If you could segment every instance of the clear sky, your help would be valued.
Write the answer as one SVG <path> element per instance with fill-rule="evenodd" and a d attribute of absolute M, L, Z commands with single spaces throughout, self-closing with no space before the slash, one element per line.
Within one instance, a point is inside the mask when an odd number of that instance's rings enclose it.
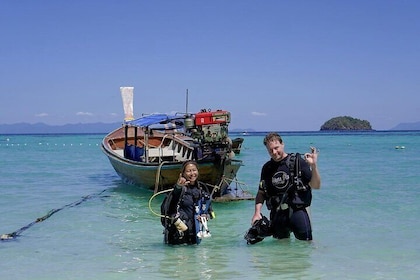
<path fill-rule="evenodd" d="M 119 86 L 134 86 L 134 114 L 184 112 L 186 107 L 186 89 L 189 93 L 188 109 L 192 113 L 204 108 L 229 110 L 232 115 L 231 129 L 245 129 L 287 131 L 319 130 L 324 122 L 335 116 L 349 116 L 369 121 L 375 130 L 387 130 L 402 122 L 420 122 L 420 1 L 416 0 L 307 0 L 215 0 L 209 1 L 187 0 L 3 0 L 0 5 L 0 124 L 10 124 L 22 122 L 56 125 L 71 123 L 120 122 L 124 116 Z"/>

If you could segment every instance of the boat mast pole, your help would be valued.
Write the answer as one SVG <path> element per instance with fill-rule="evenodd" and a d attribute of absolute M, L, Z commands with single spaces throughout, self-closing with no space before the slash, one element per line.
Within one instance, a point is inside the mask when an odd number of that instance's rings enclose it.
<path fill-rule="evenodd" d="M 188 116 L 188 88 L 186 91 L 186 116 Z"/>

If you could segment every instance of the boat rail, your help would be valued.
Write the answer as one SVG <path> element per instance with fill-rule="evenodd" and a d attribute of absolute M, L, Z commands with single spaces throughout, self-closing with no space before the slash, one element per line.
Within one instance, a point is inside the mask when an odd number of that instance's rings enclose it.
<path fill-rule="evenodd" d="M 194 149 L 192 147 L 188 147 L 188 143 L 187 143 L 181 139 L 177 139 L 170 135 L 165 135 L 162 139 L 162 141 L 157 148 L 148 148 L 146 152 L 149 160 L 149 162 L 156 162 L 156 161 L 160 163 L 164 161 L 169 157 L 171 157 L 171 160 L 180 161 L 185 161 L 193 159 L 193 153 Z M 166 139 L 170 139 L 168 144 L 165 146 Z"/>
<path fill-rule="evenodd" d="M 181 162 L 194 159 L 194 149 L 189 142 L 184 139 L 176 137 L 173 135 L 164 135 L 159 142 L 151 143 L 150 140 L 147 144 L 143 141 L 141 139 L 137 139 L 137 143 L 139 147 L 144 147 L 144 153 L 141 161 L 152 163 L 160 163 L 164 161 L 169 161 L 171 162 L 176 161 Z M 118 143 L 115 139 L 108 137 L 106 140 L 112 152 L 113 152 L 119 156 L 124 158 L 124 148 L 121 146 L 122 142 L 122 138 Z M 132 140 L 129 142 L 134 143 Z"/>

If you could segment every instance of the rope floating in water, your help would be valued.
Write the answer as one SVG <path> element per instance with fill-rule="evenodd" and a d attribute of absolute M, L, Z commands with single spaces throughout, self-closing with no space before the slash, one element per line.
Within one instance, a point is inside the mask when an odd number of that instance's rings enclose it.
<path fill-rule="evenodd" d="M 98 193 L 90 195 L 85 196 L 81 199 L 75 202 L 67 204 L 60 208 L 50 210 L 47 214 L 43 216 L 38 218 L 34 221 L 23 227 L 11 233 L 1 235 L 0 238 L 1 241 L 10 240 L 14 239 L 18 236 L 24 231 L 28 229 L 37 223 L 44 221 L 50 217 L 54 214 L 66 208 L 74 207 L 79 205 L 85 201 L 92 198 L 100 195 L 106 191 L 106 189 Z"/>

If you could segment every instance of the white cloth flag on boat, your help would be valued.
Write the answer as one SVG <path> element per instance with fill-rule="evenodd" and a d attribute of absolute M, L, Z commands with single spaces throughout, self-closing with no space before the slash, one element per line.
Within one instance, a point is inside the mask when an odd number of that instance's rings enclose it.
<path fill-rule="evenodd" d="M 124 121 L 129 121 L 134 119 L 133 112 L 133 93 L 134 87 L 120 87 L 121 94 L 123 103 L 124 112 L 125 116 Z"/>

